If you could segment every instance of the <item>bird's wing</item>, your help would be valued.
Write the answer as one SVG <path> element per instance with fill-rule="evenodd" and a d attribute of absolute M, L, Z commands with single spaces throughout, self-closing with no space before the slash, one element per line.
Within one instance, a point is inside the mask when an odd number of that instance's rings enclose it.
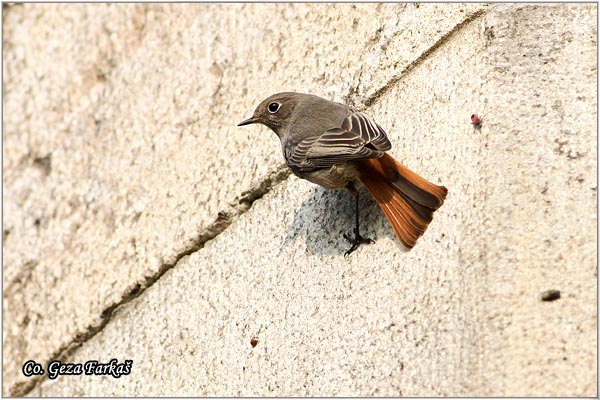
<path fill-rule="evenodd" d="M 333 165 L 359 159 L 379 157 L 386 151 L 391 149 L 391 144 L 385 131 L 368 116 L 352 108 L 351 114 L 342 120 L 341 127 L 328 130 L 319 135 L 306 138 L 297 143 L 286 156 L 288 164 L 303 171 L 308 171 L 316 169 L 329 167 Z"/>

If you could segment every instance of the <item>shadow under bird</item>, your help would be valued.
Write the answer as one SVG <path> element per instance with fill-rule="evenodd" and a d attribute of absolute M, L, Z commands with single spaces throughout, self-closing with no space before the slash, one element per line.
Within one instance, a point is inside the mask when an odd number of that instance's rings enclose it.
<path fill-rule="evenodd" d="M 385 131 L 367 115 L 349 106 L 324 99 L 314 95 L 290 92 L 273 94 L 264 100 L 256 107 L 253 116 L 241 122 L 238 126 L 259 123 L 269 127 L 280 138 L 284 157 L 289 168 L 299 177 L 329 189 L 347 189 L 355 196 L 356 210 L 354 237 L 343 235 L 352 245 L 345 255 L 350 255 L 360 244 L 373 243 L 371 239 L 361 236 L 359 229 L 359 188 L 361 184 L 371 193 L 388 219 L 398 239 L 406 249 L 411 249 L 416 243 L 417 239 L 423 235 L 433 217 L 433 213 L 443 204 L 447 194 L 447 188 L 429 182 L 397 161 L 386 152 L 392 147 Z"/>

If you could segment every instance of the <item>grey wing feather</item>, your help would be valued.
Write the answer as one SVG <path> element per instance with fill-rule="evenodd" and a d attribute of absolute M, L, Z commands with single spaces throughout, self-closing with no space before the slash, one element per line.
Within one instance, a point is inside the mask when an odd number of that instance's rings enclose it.
<path fill-rule="evenodd" d="M 391 149 L 391 144 L 385 131 L 365 114 L 352 109 L 352 113 L 342 121 L 341 127 L 328 130 L 320 135 L 304 139 L 298 143 L 287 158 L 289 164 L 303 171 L 308 171 L 354 160 L 379 157 L 386 151 Z"/>
<path fill-rule="evenodd" d="M 366 143 L 372 145 L 376 150 L 383 151 L 387 151 L 391 149 L 391 144 L 384 130 L 368 116 L 352 108 L 353 113 L 344 120 L 342 125 L 342 129 L 353 132 L 364 139 Z"/>

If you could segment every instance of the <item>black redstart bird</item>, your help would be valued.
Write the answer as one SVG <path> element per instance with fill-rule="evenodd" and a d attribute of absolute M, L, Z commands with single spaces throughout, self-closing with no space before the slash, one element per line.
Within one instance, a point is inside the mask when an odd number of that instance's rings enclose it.
<path fill-rule="evenodd" d="M 354 237 L 343 235 L 353 246 L 344 254 L 349 255 L 361 244 L 374 242 L 360 235 L 359 228 L 358 188 L 363 184 L 375 199 L 387 217 L 397 237 L 404 247 L 411 249 L 432 220 L 434 211 L 442 205 L 447 194 L 447 188 L 429 182 L 397 161 L 385 152 L 391 149 L 391 144 L 385 131 L 368 116 L 349 106 L 312 95 L 292 92 L 283 92 L 271 96 L 262 101 L 255 110 L 253 116 L 241 122 L 238 126 L 260 123 L 274 131 L 281 141 L 284 157 L 288 166 L 296 176 L 330 189 L 348 189 L 354 195 L 356 203 L 356 216 Z"/>

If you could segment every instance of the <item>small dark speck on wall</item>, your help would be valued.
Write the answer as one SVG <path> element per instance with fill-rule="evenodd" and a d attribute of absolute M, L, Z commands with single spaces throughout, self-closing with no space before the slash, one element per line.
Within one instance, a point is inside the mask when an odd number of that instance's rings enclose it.
<path fill-rule="evenodd" d="M 547 301 L 545 302 L 553 301 L 559 299 L 561 296 L 560 290 L 552 289 L 550 290 L 544 291 L 540 296 L 542 301 Z"/>

